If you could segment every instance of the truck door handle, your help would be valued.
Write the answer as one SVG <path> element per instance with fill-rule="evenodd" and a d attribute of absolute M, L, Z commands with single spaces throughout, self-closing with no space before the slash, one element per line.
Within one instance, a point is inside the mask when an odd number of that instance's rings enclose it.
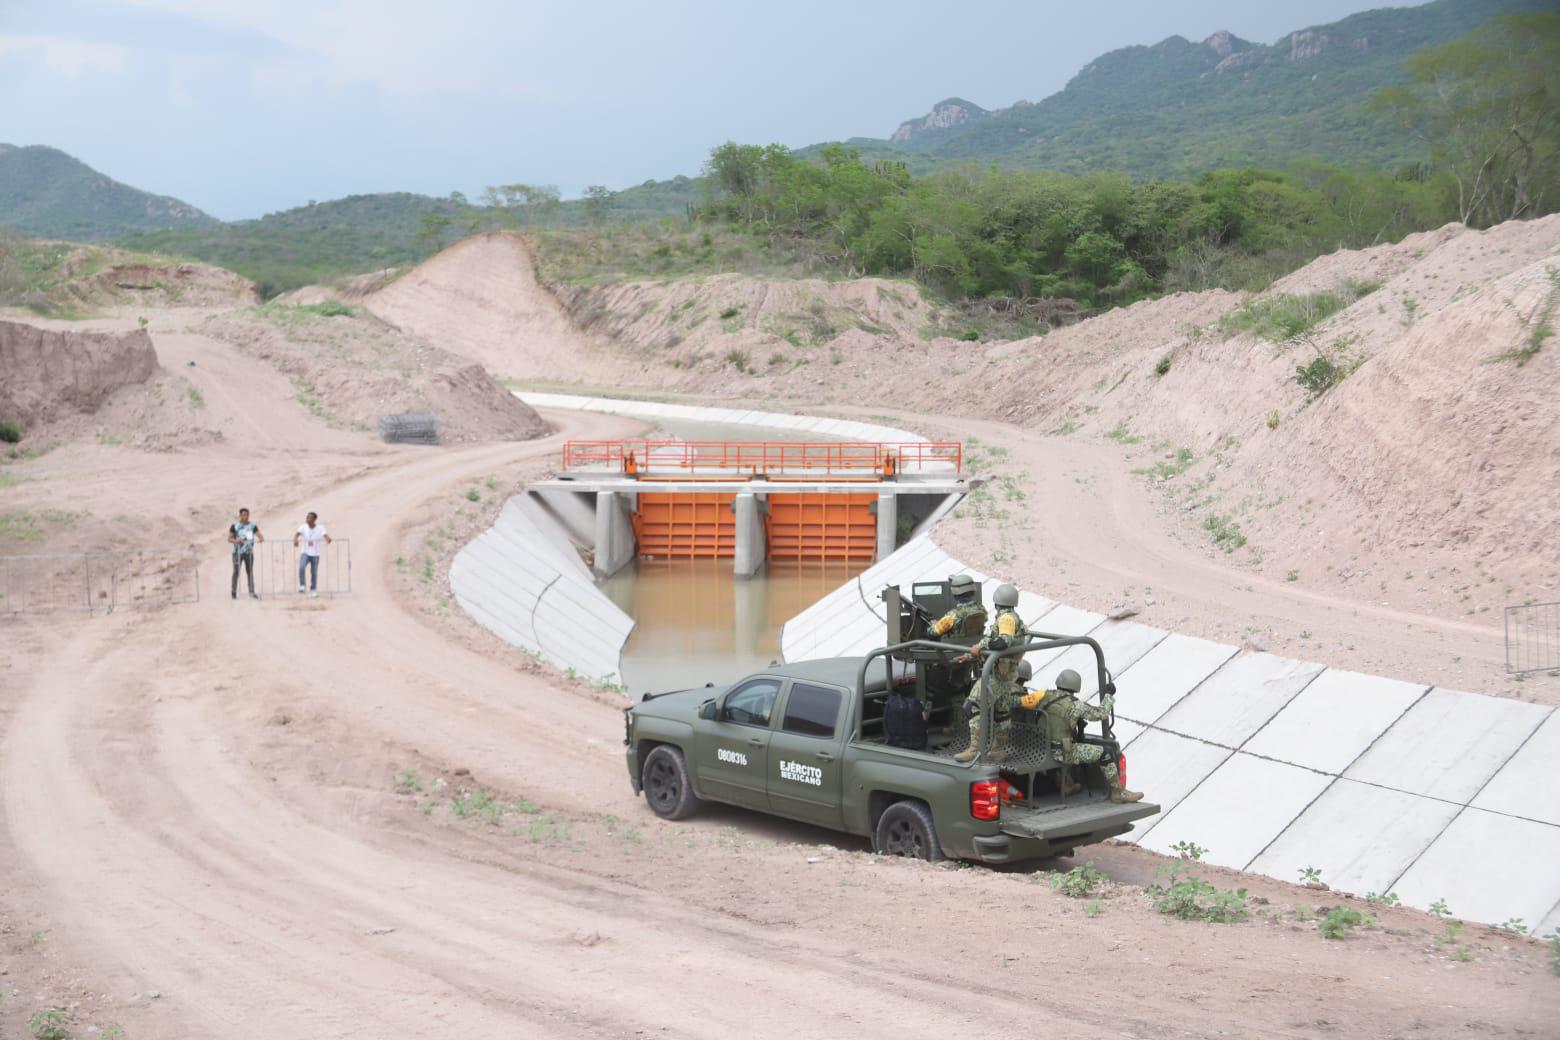
<path fill-rule="evenodd" d="M 832 753 L 823 751 L 815 753 L 817 758 L 822 761 L 833 761 L 835 757 Z"/>
<path fill-rule="evenodd" d="M 759 738 L 750 738 L 748 742 L 749 746 L 757 748 L 764 746 L 764 741 Z"/>

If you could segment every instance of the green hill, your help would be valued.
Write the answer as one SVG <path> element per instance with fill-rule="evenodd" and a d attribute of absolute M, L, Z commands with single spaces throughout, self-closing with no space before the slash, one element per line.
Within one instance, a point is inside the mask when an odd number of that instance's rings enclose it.
<path fill-rule="evenodd" d="M 67 154 L 51 147 L 0 144 L 0 225 L 33 237 L 86 241 L 104 240 L 143 230 L 211 226 L 220 222 L 198 209 L 175 198 L 150 194 L 114 180 Z"/>
<path fill-rule="evenodd" d="M 1498 15 L 1554 9 L 1553 0 L 1437 0 L 1418 7 L 1375 9 L 1328 24 L 1293 31 L 1273 45 L 1254 44 L 1224 32 L 1194 43 L 1176 35 L 1153 46 L 1133 46 L 1109 52 L 1089 63 L 1059 92 L 1043 100 L 990 112 L 955 98 L 938 104 L 929 117 L 905 122 L 890 139 L 851 139 L 864 158 L 903 159 L 915 173 L 970 160 L 1016 169 L 1045 169 L 1076 173 L 1110 169 L 1141 177 L 1193 176 L 1211 169 L 1251 165 L 1275 167 L 1306 155 L 1339 163 L 1393 168 L 1424 159 L 1423 147 L 1382 116 L 1365 113 L 1363 104 L 1378 88 L 1405 80 L 1401 62 L 1419 48 L 1448 41 Z M 953 117 L 947 107 L 962 106 L 962 117 Z"/>
<path fill-rule="evenodd" d="M 456 197 L 434 197 L 410 193 L 384 193 L 353 196 L 278 212 L 257 219 L 193 228 L 147 232 L 124 237 L 123 243 L 132 249 L 195 258 L 229 268 L 254 280 L 265 296 L 347 275 L 418 262 L 442 245 L 473 231 L 501 226 L 494 212 Z M 637 221 L 681 213 L 699 199 L 699 182 L 686 176 L 660 182 L 650 181 L 614 194 L 607 216 L 614 221 Z M 583 200 L 562 202 L 547 220 L 549 226 L 584 226 L 588 219 Z M 450 222 L 441 229 L 429 228 L 425 218 L 441 218 Z"/>

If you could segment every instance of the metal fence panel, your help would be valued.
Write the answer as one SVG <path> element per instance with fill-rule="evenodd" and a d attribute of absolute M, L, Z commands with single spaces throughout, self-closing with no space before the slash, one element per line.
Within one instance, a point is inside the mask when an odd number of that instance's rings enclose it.
<path fill-rule="evenodd" d="M 199 600 L 198 561 L 193 549 L 164 549 L 96 550 L 68 553 L 25 554 L 0 557 L 0 614 L 112 611 L 119 607 L 153 606 L 195 602 Z"/>
<path fill-rule="evenodd" d="M 299 596 L 298 568 L 301 550 L 288 541 L 276 540 L 256 545 L 254 567 L 255 591 L 262 597 Z M 322 547 L 316 587 L 320 596 L 333 597 L 348 594 L 352 591 L 350 539 L 336 538 L 329 544 Z M 241 572 L 238 577 L 238 590 L 241 596 L 247 591 L 247 575 Z"/>
<path fill-rule="evenodd" d="M 1508 606 L 1505 611 L 1505 645 L 1507 670 L 1514 673 L 1560 670 L 1560 602 Z"/>

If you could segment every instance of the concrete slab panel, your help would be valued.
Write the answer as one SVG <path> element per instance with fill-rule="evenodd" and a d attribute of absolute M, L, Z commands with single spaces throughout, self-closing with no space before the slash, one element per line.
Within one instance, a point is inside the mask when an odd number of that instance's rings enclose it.
<path fill-rule="evenodd" d="M 1237 647 L 1175 633 L 1171 633 L 1129 666 L 1118 670 L 1115 679 L 1117 686 L 1116 709 L 1118 718 L 1127 717 L 1142 723 L 1152 723 L 1235 655 Z"/>
<path fill-rule="evenodd" d="M 1033 622 L 1052 610 L 1058 605 L 1056 601 L 1026 590 L 1021 590 L 1019 600 L 1019 613 L 1029 627 L 1033 627 Z"/>
<path fill-rule="evenodd" d="M 1025 620 L 1032 634 L 1039 633 L 1067 636 L 1087 635 L 1104 620 L 1104 615 L 1063 604 L 1059 604 L 1036 619 Z M 1066 652 L 1067 648 L 1033 652 L 1026 655 L 1036 676 L 1049 675 L 1054 679 L 1054 662 Z"/>
<path fill-rule="evenodd" d="M 1549 915 L 1541 921 L 1537 927 L 1530 929 L 1530 933 L 1542 937 L 1548 937 L 1555 934 L 1560 933 L 1560 902 L 1555 907 Z"/>
<path fill-rule="evenodd" d="M 1127 621 L 1106 620 L 1087 634 L 1100 643 L 1106 666 L 1113 675 L 1120 674 L 1167 636 L 1165 631 Z M 1083 681 L 1082 692 L 1083 698 L 1093 703 L 1098 697 L 1097 662 L 1092 649 L 1086 646 L 1076 646 L 1067 649 L 1047 663 L 1046 673 L 1038 678 L 1049 686 L 1058 672 L 1069 667 L 1078 671 Z"/>
<path fill-rule="evenodd" d="M 1393 886 L 1405 902 L 1423 908 L 1442 898 L 1456 918 L 1495 924 L 1516 916 L 1530 924 L 1543 921 L 1560 899 L 1560 827 L 1469 808 L 1463 810 L 1444 832 Z"/>
<path fill-rule="evenodd" d="M 1319 868 L 1322 880 L 1336 890 L 1362 895 L 1371 892 L 1383 893 L 1434 840 L 1461 809 L 1447 802 L 1340 779 L 1288 826 L 1252 864 L 1251 869 L 1285 881 L 1296 882 L 1303 867 Z"/>
<path fill-rule="evenodd" d="M 1166 813 L 1209 777 L 1232 754 L 1229 750 L 1149 728 L 1135 735 L 1127 752 L 1129 778 L 1136 789 L 1144 792 L 1146 799 L 1160 805 Z M 1138 829 L 1145 832 L 1163 818 L 1163 812 L 1160 817 L 1149 818 Z M 1118 720 L 1117 736 L 1124 736 L 1123 721 Z"/>
<path fill-rule="evenodd" d="M 1560 825 L 1560 784 L 1554 780 L 1555 764 L 1560 761 L 1560 712 L 1552 712 L 1470 803 L 1475 807 Z"/>
<path fill-rule="evenodd" d="M 1244 746 L 1243 750 L 1330 773 L 1341 773 L 1423 696 L 1427 686 L 1336 669 L 1329 669 L 1307 686 Z"/>
<path fill-rule="evenodd" d="M 1323 666 L 1268 654 L 1243 651 L 1237 654 L 1162 717 L 1155 725 L 1237 749 L 1248 740 L 1298 693 L 1323 671 Z"/>
<path fill-rule="evenodd" d="M 1191 841 L 1209 850 L 1204 861 L 1239 869 L 1247 866 L 1332 780 L 1327 775 L 1237 752 L 1173 809 L 1139 842 L 1145 847 L 1167 854 L 1176 842 Z"/>
<path fill-rule="evenodd" d="M 1146 731 L 1146 727 L 1140 724 L 1124 718 L 1118 715 L 1114 725 L 1114 734 L 1124 751 L 1138 736 Z M 1135 768 L 1131 771 L 1135 774 Z"/>
<path fill-rule="evenodd" d="M 1552 712 L 1551 708 L 1505 699 L 1434 688 L 1409 710 L 1345 773 L 1346 777 L 1466 804 Z"/>

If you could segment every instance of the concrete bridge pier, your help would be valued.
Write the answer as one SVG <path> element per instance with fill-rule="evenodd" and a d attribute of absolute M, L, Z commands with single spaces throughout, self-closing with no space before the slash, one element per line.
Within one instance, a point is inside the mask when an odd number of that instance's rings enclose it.
<path fill-rule="evenodd" d="M 897 550 L 897 541 L 898 496 L 892 492 L 879 492 L 875 503 L 876 525 L 876 559 L 880 561 L 886 559 Z"/>
<path fill-rule="evenodd" d="M 633 496 L 629 492 L 601 491 L 596 497 L 594 572 L 598 578 L 611 576 L 636 557 L 636 544 L 632 522 Z"/>
<path fill-rule="evenodd" d="M 734 576 L 738 578 L 751 578 L 763 565 L 766 558 L 766 537 L 763 519 L 763 506 L 757 495 L 751 492 L 737 493 L 732 503 L 735 520 Z"/>

